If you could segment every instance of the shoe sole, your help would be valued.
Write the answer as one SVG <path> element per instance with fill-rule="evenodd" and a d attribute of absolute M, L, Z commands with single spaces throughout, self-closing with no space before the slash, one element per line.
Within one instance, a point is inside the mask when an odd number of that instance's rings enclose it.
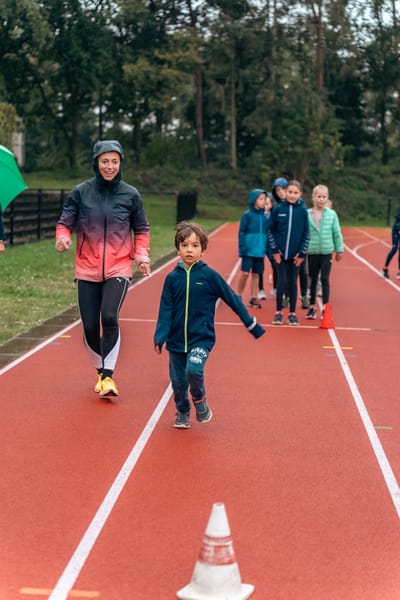
<path fill-rule="evenodd" d="M 174 428 L 183 429 L 188 429 L 190 428 L 190 424 L 174 423 Z"/>
<path fill-rule="evenodd" d="M 295 323 L 288 322 L 287 324 L 290 326 L 298 326 L 298 323 L 297 322 Z"/>
<path fill-rule="evenodd" d="M 209 407 L 209 416 L 208 414 L 207 418 L 199 418 L 199 417 L 197 414 L 196 417 L 197 421 L 202 423 L 206 423 L 210 421 L 212 418 L 213 414 L 211 409 Z"/>
<path fill-rule="evenodd" d="M 315 316 L 306 316 L 305 318 L 308 320 L 316 320 L 317 317 Z"/>
<path fill-rule="evenodd" d="M 279 326 L 283 324 L 282 321 L 273 321 L 272 323 L 273 325 L 277 325 Z"/>
<path fill-rule="evenodd" d="M 99 396 L 104 397 L 116 397 L 119 395 L 118 392 L 117 392 L 113 390 L 110 390 L 106 391 L 101 391 L 99 394 Z"/>

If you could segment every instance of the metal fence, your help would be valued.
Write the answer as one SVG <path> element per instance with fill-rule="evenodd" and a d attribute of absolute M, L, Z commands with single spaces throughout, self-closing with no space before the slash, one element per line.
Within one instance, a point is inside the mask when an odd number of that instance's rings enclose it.
<path fill-rule="evenodd" d="M 4 226 L 9 246 L 52 238 L 55 234 L 55 227 L 69 190 L 29 189 L 20 194 L 7 208 L 3 214 Z M 197 210 L 197 192 L 178 192 L 176 196 L 177 210 L 177 221 L 194 218 Z"/>
<path fill-rule="evenodd" d="M 46 239 L 53 237 L 55 233 L 55 225 L 58 219 L 65 199 L 68 192 L 65 190 L 54 190 L 30 189 L 21 193 L 7 208 L 3 214 L 4 227 L 9 245 L 13 245 Z"/>

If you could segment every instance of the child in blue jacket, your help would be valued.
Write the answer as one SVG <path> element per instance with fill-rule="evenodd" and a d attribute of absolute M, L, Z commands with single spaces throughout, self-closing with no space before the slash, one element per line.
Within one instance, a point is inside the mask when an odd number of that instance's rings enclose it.
<path fill-rule="evenodd" d="M 253 189 L 248 196 L 248 209 L 242 216 L 240 221 L 238 238 L 239 254 L 241 258 L 241 272 L 238 284 L 238 295 L 242 296 L 248 277 L 251 272 L 251 285 L 249 306 L 253 308 L 261 308 L 261 304 L 257 301 L 257 297 L 259 288 L 259 277 L 264 271 L 264 260 L 267 249 L 267 218 L 265 214 L 266 191 L 261 189 Z"/>
<path fill-rule="evenodd" d="M 175 245 L 181 260 L 165 279 L 161 297 L 159 311 L 154 338 L 155 351 L 160 354 L 165 342 L 169 355 L 169 372 L 177 411 L 174 427 L 184 429 L 190 428 L 190 412 L 191 404 L 188 397 L 190 391 L 195 409 L 197 421 L 204 423 L 211 420 L 212 412 L 207 403 L 204 379 L 204 370 L 207 359 L 216 341 L 214 321 L 215 317 L 215 306 L 218 299 L 222 299 L 239 317 L 249 332 L 257 339 L 266 332 L 249 313 L 239 297 L 218 273 L 203 262 L 201 258 L 208 245 L 208 235 L 202 227 L 195 223 L 181 222 L 176 226 Z"/>
<path fill-rule="evenodd" d="M 301 185 L 297 180 L 293 180 L 288 183 L 286 191 L 286 199 L 281 203 L 274 206 L 269 220 L 268 237 L 272 255 L 277 267 L 276 313 L 273 321 L 273 325 L 281 325 L 283 321 L 283 294 L 288 293 L 290 300 L 290 311 L 288 317 L 288 325 L 298 325 L 296 313 L 298 271 L 305 258 L 309 241 L 309 231 L 308 212 L 301 198 Z"/>

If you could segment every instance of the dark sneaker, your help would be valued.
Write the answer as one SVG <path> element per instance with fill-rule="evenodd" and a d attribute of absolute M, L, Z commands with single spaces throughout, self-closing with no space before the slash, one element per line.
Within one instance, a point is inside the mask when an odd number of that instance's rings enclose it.
<path fill-rule="evenodd" d="M 283 315 L 281 311 L 277 311 L 272 322 L 273 325 L 282 325 L 283 321 Z"/>
<path fill-rule="evenodd" d="M 185 413 L 177 411 L 176 415 L 176 419 L 174 425 L 175 428 L 179 428 L 186 429 L 190 428 L 190 412 L 185 412 Z"/>
<path fill-rule="evenodd" d="M 257 300 L 255 297 L 252 297 L 249 302 L 248 306 L 254 308 L 262 308 L 262 306 Z"/>
<path fill-rule="evenodd" d="M 384 267 L 382 270 L 382 275 L 383 277 L 388 279 L 390 278 L 389 275 L 388 268 Z"/>
<path fill-rule="evenodd" d="M 288 318 L 288 324 L 292 326 L 296 326 L 298 325 L 298 321 L 297 317 L 295 313 L 289 313 Z"/>
<path fill-rule="evenodd" d="M 194 401 L 194 405 L 196 410 L 196 417 L 197 421 L 205 423 L 210 421 L 212 418 L 212 412 L 210 408 L 208 406 L 206 400 L 197 400 L 199 401 Z"/>
<path fill-rule="evenodd" d="M 308 309 L 310 305 L 309 306 L 309 301 L 307 296 L 306 295 L 301 297 L 301 308 L 304 309 Z"/>
<path fill-rule="evenodd" d="M 317 316 L 317 312 L 315 308 L 313 306 L 311 309 L 310 307 L 307 313 L 305 318 L 307 319 L 311 319 L 315 320 Z"/>
<path fill-rule="evenodd" d="M 400 271 L 396 274 L 396 277 L 395 275 L 396 280 L 400 280 Z"/>

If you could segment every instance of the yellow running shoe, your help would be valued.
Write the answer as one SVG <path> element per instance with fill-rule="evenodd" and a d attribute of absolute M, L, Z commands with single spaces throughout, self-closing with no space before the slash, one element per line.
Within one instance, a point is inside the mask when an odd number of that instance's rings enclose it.
<path fill-rule="evenodd" d="M 98 374 L 98 380 L 95 385 L 94 390 L 96 393 L 100 393 L 102 388 L 102 375 L 100 374 Z"/>
<path fill-rule="evenodd" d="M 101 386 L 101 390 L 99 394 L 101 396 L 118 396 L 118 391 L 115 383 L 111 377 L 107 377 L 103 379 L 102 378 Z"/>

